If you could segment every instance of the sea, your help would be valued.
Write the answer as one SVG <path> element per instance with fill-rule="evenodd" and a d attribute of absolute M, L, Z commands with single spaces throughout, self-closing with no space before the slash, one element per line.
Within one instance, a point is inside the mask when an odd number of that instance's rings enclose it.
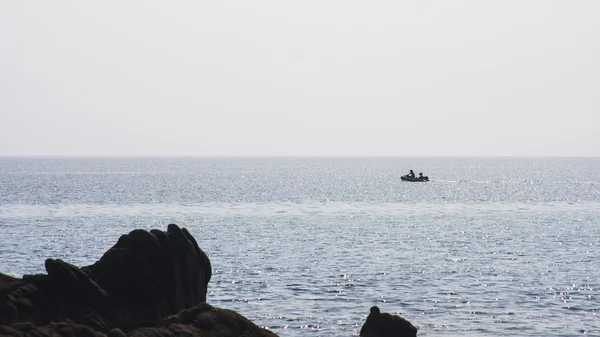
<path fill-rule="evenodd" d="M 600 158 L 509 158 L 297 157 L 255 157 L 89 158 L 1 157 L 0 162 L 0 272 L 16 276 L 45 272 L 44 259 L 56 257 L 82 267 L 94 263 L 124 234 L 136 228 L 165 230 L 171 222 L 188 229 L 211 259 L 213 275 L 208 288 L 207 301 L 214 306 L 231 309 L 282 336 L 358 336 L 372 305 L 378 306 L 382 311 L 403 316 L 419 329 L 418 336 L 600 336 Z M 404 182 L 399 178 L 411 169 L 429 176 L 430 182 Z"/>

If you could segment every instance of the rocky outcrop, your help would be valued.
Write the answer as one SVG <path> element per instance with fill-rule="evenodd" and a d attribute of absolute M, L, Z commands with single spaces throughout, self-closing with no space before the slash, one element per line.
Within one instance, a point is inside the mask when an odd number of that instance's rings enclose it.
<path fill-rule="evenodd" d="M 135 230 L 124 236 L 94 264 L 80 268 L 60 260 L 48 259 L 45 264 L 47 275 L 25 275 L 21 280 L 0 273 L 0 334 L 17 335 L 22 334 L 64 336 L 103 336 L 112 331 L 109 335 L 156 336 L 172 336 L 179 330 L 217 329 L 224 324 L 232 331 L 254 328 L 259 329 L 254 324 L 233 312 L 200 305 L 206 301 L 207 285 L 211 277 L 211 266 L 208 258 L 188 231 L 170 224 L 166 232 L 155 230 L 149 231 Z M 173 321 L 167 326 L 156 327 L 157 322 L 163 322 L 166 316 Z M 152 332 L 144 330 L 143 327 L 152 327 Z"/>
<path fill-rule="evenodd" d="M 154 326 L 134 329 L 126 333 L 117 328 L 104 332 L 97 331 L 85 325 L 68 322 L 52 323 L 42 327 L 37 327 L 30 323 L 21 323 L 8 326 L 0 326 L 0 337 L 4 335 L 18 337 L 34 336 L 39 337 L 79 337 L 83 336 L 94 337 L 174 337 L 185 336 L 208 337 L 277 337 L 270 331 L 260 328 L 242 316 L 233 311 L 215 308 L 206 303 L 203 303 L 190 309 L 184 309 L 177 314 L 162 319 Z"/>
<path fill-rule="evenodd" d="M 259 327 L 234 311 L 215 308 L 206 303 L 207 286 L 211 276 L 211 265 L 207 256 L 187 230 L 174 225 L 169 225 L 166 232 L 155 230 L 135 230 L 124 236 L 93 265 L 79 268 L 61 260 L 47 259 L 45 265 L 47 274 L 27 275 L 20 279 L 0 273 L 0 336 L 71 337 L 166 337 L 192 336 L 205 337 L 271 337 L 276 336 L 273 332 Z M 380 312 L 379 308 L 374 306 L 360 332 L 361 337 L 416 337 L 417 329 L 403 318 Z"/>
<path fill-rule="evenodd" d="M 399 316 L 386 313 L 381 313 L 379 308 L 376 305 L 370 308 L 370 313 L 360 332 L 361 337 L 417 337 L 417 328 L 413 326 L 410 322 Z"/>

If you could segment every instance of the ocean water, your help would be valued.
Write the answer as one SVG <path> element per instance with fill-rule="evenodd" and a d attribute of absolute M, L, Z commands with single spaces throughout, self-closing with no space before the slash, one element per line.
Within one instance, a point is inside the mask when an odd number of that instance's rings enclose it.
<path fill-rule="evenodd" d="M 387 312 L 399 314 L 419 327 L 419 336 L 600 336 L 600 159 L 454 158 L 0 158 L 0 271 L 17 276 L 42 272 L 45 258 L 60 258 L 80 266 L 92 264 L 124 234 L 136 228 L 163 229 L 172 222 L 188 229 L 211 259 L 214 274 L 209 286 L 208 302 L 219 307 L 233 309 L 282 336 L 357 336 L 372 304 Z M 402 182 L 399 178 L 410 169 L 427 174 L 432 181 L 427 183 Z"/>

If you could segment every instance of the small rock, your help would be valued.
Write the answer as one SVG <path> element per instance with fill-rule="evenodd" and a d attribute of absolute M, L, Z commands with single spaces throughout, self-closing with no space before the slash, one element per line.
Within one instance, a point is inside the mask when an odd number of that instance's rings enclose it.
<path fill-rule="evenodd" d="M 370 308 L 370 313 L 360 332 L 360 337 L 417 337 L 417 328 L 412 325 L 409 321 L 397 315 L 392 315 L 388 313 L 381 313 L 380 309 L 376 306 Z"/>

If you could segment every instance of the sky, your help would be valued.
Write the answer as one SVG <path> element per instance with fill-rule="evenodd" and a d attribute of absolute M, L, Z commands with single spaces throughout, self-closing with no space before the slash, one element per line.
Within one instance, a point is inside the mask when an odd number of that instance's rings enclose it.
<path fill-rule="evenodd" d="M 571 156 L 600 156 L 600 1 L 507 0 L 497 1 L 300 0 L 160 1 L 153 0 L 109 1 L 0 1 L 0 155 L 89 156 Z"/>

